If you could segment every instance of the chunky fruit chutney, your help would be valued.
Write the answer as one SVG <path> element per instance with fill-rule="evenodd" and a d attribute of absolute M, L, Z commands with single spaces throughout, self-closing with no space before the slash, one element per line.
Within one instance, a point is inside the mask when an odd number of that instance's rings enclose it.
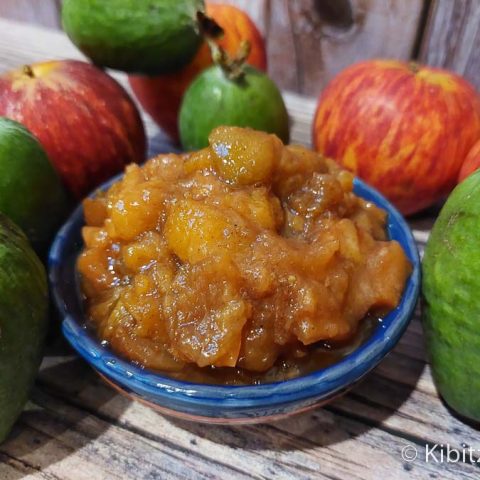
<path fill-rule="evenodd" d="M 276 136 L 238 127 L 218 127 L 209 136 L 210 147 L 185 155 L 165 154 L 152 159 L 143 166 L 129 165 L 122 180 L 113 185 L 108 191 L 84 202 L 86 225 L 83 230 L 85 247 L 77 262 L 90 320 L 101 339 L 109 343 L 113 350 L 139 364 L 177 378 L 198 382 L 238 384 L 280 380 L 312 371 L 338 359 L 360 342 L 365 326 L 397 305 L 412 267 L 399 244 L 385 237 L 386 212 L 352 194 L 352 176 L 330 160 L 300 146 L 284 146 Z"/>

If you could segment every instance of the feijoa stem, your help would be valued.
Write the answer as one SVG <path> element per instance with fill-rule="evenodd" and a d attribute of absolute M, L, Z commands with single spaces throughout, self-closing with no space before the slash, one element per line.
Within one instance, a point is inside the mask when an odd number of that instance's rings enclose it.
<path fill-rule="evenodd" d="M 210 50 L 213 62 L 221 67 L 225 74 L 229 79 L 234 80 L 241 78 L 244 74 L 244 67 L 251 50 L 251 46 L 249 41 L 243 40 L 235 57 L 231 57 L 217 42 L 216 40 L 225 34 L 222 28 L 213 18 L 209 17 L 199 10 L 197 13 L 197 20 L 199 27 L 201 33 L 208 45 Z"/>
<path fill-rule="evenodd" d="M 244 68 L 251 49 L 250 41 L 244 40 L 242 41 L 235 57 L 231 57 L 225 50 L 214 41 L 207 39 L 211 54 L 214 63 L 220 66 L 227 77 L 231 80 L 236 80 L 241 78 L 244 74 Z"/>

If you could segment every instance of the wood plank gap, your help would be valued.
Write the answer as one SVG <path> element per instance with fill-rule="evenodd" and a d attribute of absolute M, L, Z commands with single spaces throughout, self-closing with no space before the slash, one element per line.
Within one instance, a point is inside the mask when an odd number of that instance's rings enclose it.
<path fill-rule="evenodd" d="M 169 440 L 165 437 L 154 435 L 144 430 L 135 427 L 129 424 L 119 421 L 115 418 L 105 415 L 98 411 L 90 408 L 61 393 L 52 389 L 50 385 L 42 381 L 37 381 L 36 384 L 42 387 L 42 392 L 69 406 L 82 411 L 102 421 L 121 429 L 144 438 L 150 441 L 163 444 L 173 450 L 195 457 L 208 463 L 221 466 L 242 475 L 260 480 L 265 480 L 261 477 L 257 476 L 253 476 L 248 472 L 226 463 L 216 460 L 192 450 L 188 450 Z M 180 461 L 182 457 L 177 457 Z"/>
<path fill-rule="evenodd" d="M 419 18 L 417 31 L 415 40 L 412 47 L 411 58 L 418 61 L 420 55 L 422 46 L 427 29 L 429 20 L 433 6 L 433 0 L 424 0 L 421 12 Z"/>
<path fill-rule="evenodd" d="M 145 445 L 157 452 L 169 457 L 179 464 L 185 461 L 185 458 L 193 457 L 201 463 L 210 467 L 215 466 L 211 459 L 207 458 L 207 462 L 200 462 L 205 459 L 191 451 L 177 448 L 178 446 L 174 445 L 173 452 L 169 447 L 173 444 L 161 437 L 154 441 L 144 436 L 140 436 Z M 106 420 L 100 415 L 91 413 L 89 409 L 80 408 L 73 403 L 43 390 L 37 390 L 41 397 L 44 396 L 46 400 L 51 399 L 75 411 L 79 411 L 90 416 L 95 421 L 107 424 L 109 426 L 121 431 L 136 435 L 127 429 L 117 425 L 110 419 Z M 88 431 L 81 429 L 77 429 L 69 423 L 65 423 L 65 418 L 58 414 L 57 410 L 44 405 L 42 401 L 38 402 L 35 398 L 31 398 L 32 403 L 38 406 L 47 412 L 57 422 L 64 425 L 66 430 L 78 433 L 87 439 L 89 443 L 94 444 L 98 437 L 91 437 Z M 148 465 L 152 470 L 167 475 L 158 478 L 176 478 L 178 472 L 162 468 L 162 464 L 143 459 L 144 465 Z M 73 450 L 70 445 L 61 439 L 51 435 L 50 433 L 40 429 L 28 422 L 26 426 L 42 435 L 60 443 L 69 450 Z M 248 473 L 242 473 L 243 478 L 256 478 L 260 480 L 265 480 L 265 477 L 253 477 Z M 215 479 L 220 478 L 216 475 L 212 476 L 204 474 L 201 478 L 211 478 Z M 228 470 L 233 471 L 242 472 L 227 464 Z M 123 478 L 116 474 L 110 478 L 112 479 Z M 178 452 L 184 452 L 184 457 L 178 455 Z M 218 467 L 224 465 L 220 462 L 217 462 Z M 76 449 L 71 452 L 74 454 Z"/>
<path fill-rule="evenodd" d="M 376 407 L 389 408 L 388 405 L 383 404 L 369 399 L 362 395 L 355 393 L 355 391 L 351 391 L 347 395 L 356 401 L 367 406 L 374 408 Z M 431 424 L 422 420 L 417 417 L 414 417 L 403 412 L 398 410 L 394 411 L 392 409 L 392 414 L 394 413 L 398 416 L 427 426 Z M 343 412 L 347 410 L 342 409 L 338 409 Z"/>
<path fill-rule="evenodd" d="M 58 400 L 59 400 L 72 407 L 87 413 L 92 416 L 111 425 L 139 436 L 151 441 L 163 443 L 174 450 L 185 452 L 195 457 L 210 463 L 216 463 L 240 474 L 245 475 L 260 480 L 264 480 L 264 477 L 258 476 L 254 476 L 250 473 L 236 468 L 229 464 L 212 460 L 211 458 L 192 451 L 181 448 L 176 444 L 171 442 L 164 437 L 155 435 L 122 422 L 120 422 L 116 419 L 103 414 L 77 403 L 69 397 L 59 394 L 53 393 L 51 388 L 48 384 L 44 384 L 48 392 L 43 392 Z M 315 442 L 307 438 L 289 432 L 287 433 L 273 423 L 267 424 L 249 425 L 243 427 L 254 432 L 260 429 L 268 429 L 274 432 L 293 439 L 301 446 L 318 448 L 323 446 L 321 443 Z M 361 421 L 361 417 L 353 420 L 346 415 L 334 413 L 335 416 L 344 417 L 349 419 L 357 424 L 370 426 L 372 422 L 365 422 Z M 336 450 L 330 450 L 329 453 L 332 458 L 336 458 L 340 462 L 344 462 L 344 457 L 337 454 Z M 318 478 L 319 471 L 308 468 L 301 469 L 308 474 L 313 474 Z M 362 467 L 362 465 L 349 458 L 349 463 Z M 292 466 L 298 470 L 300 465 L 296 464 Z M 288 463 L 283 462 L 285 466 L 289 466 Z M 227 427 L 234 430 L 236 427 Z M 264 456 L 259 450 L 258 454 Z"/>
<path fill-rule="evenodd" d="M 62 444 L 66 448 L 71 451 L 72 455 L 77 451 L 69 445 L 58 438 L 44 431 L 39 429 L 35 426 L 31 424 L 26 424 L 27 427 L 32 430 L 39 433 L 40 435 L 45 436 Z M 60 416 L 55 415 L 55 411 L 53 410 L 47 409 L 43 406 L 36 404 L 55 416 L 56 421 L 65 425 L 68 430 L 73 430 L 70 424 L 65 424 L 64 419 Z M 162 469 L 159 465 L 155 464 L 154 467 L 164 473 L 168 474 L 175 473 L 168 470 Z M 81 432 L 90 442 L 94 442 L 95 438 L 90 437 Z M 110 474 L 112 475 L 109 480 L 120 479 L 118 475 Z M 52 478 L 48 477 L 48 480 L 63 480 L 56 476 L 52 476 Z M 172 454 L 172 457 L 178 460 L 182 460 L 178 457 L 174 457 Z M 39 473 L 45 473 L 41 470 L 37 470 Z M 68 406 L 72 407 L 73 406 L 65 402 Z M 58 398 L 54 397 L 58 402 Z M 32 399 L 32 403 L 36 403 Z M 46 392 L 41 392 L 44 394 Z"/>
<path fill-rule="evenodd" d="M 323 444 L 313 441 L 308 438 L 289 432 L 288 434 L 290 437 L 295 439 L 298 443 L 304 447 L 309 447 L 322 448 L 325 446 Z M 257 429 L 260 427 L 264 429 L 269 430 L 274 433 L 280 433 L 285 436 L 285 430 L 279 428 L 276 422 L 262 424 L 246 426 L 250 429 Z M 330 453 L 331 457 L 340 460 L 338 461 L 343 461 L 346 459 L 342 456 L 336 454 L 338 453 L 333 450 Z M 353 459 L 349 458 L 349 463 L 362 467 L 362 464 L 354 461 Z M 366 425 L 366 423 L 355 419 L 347 418 L 352 421 L 358 424 Z M 344 417 L 348 417 L 341 414 L 330 412 L 337 416 Z M 305 471 L 311 471 L 310 469 Z"/>
<path fill-rule="evenodd" d="M 375 375 L 382 379 L 386 380 L 390 382 L 393 382 L 399 385 L 414 389 L 430 397 L 437 398 L 438 398 L 438 395 L 434 394 L 432 394 L 432 392 L 425 390 L 420 387 L 416 386 L 417 385 L 414 386 L 410 383 L 397 380 L 385 375 L 378 371 L 373 371 L 375 372 L 370 373 L 370 375 Z"/>
<path fill-rule="evenodd" d="M 55 475 L 51 473 L 42 471 L 39 468 L 23 459 L 14 457 L 3 451 L 0 451 L 0 459 L 4 458 L 4 462 L 13 468 L 17 471 L 23 474 L 24 473 L 39 475 L 41 479 L 50 480 L 63 480 Z M 15 463 L 22 465 L 27 471 L 22 471 L 17 468 Z"/>
<path fill-rule="evenodd" d="M 392 427 L 387 426 L 382 423 L 365 419 L 366 420 L 365 424 L 368 424 L 371 428 L 375 428 L 398 438 L 405 440 L 422 448 L 429 447 L 439 446 L 438 451 L 442 450 L 446 455 L 447 451 L 447 447 L 443 446 L 443 440 L 436 443 L 429 441 L 416 435 L 406 433 Z M 334 404 L 330 404 L 323 407 L 328 411 L 335 415 L 341 415 L 354 421 L 358 421 L 358 419 L 363 417 L 351 412 L 347 412 L 334 406 Z M 479 469 L 480 469 L 480 463 L 475 462 L 474 464 L 462 460 L 463 455 L 460 455 L 460 463 L 472 466 L 472 465 Z M 480 460 L 480 457 L 471 457 L 475 460 Z"/>
<path fill-rule="evenodd" d="M 290 32 L 293 42 L 293 47 L 295 58 L 295 72 L 296 91 L 303 91 L 304 85 L 302 69 L 298 47 L 298 44 L 292 18 L 292 12 L 291 3 L 287 0 L 285 3 L 287 18 L 288 16 L 288 28 Z"/>

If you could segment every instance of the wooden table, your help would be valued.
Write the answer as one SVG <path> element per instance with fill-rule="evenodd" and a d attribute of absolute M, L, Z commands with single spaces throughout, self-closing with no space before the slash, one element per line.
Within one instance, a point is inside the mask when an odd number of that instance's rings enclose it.
<path fill-rule="evenodd" d="M 325 407 L 275 423 L 238 427 L 193 424 L 161 416 L 145 406 L 124 398 L 102 382 L 86 364 L 65 347 L 48 352 L 28 405 L 7 442 L 0 446 L 0 479 L 90 480 L 111 479 L 134 480 L 218 478 L 224 480 L 232 478 L 297 479 L 323 478 L 328 479 L 469 479 L 480 478 L 480 466 L 470 462 L 438 463 L 431 457 L 426 462 L 426 449 L 442 443 L 445 456 L 447 447 L 480 449 L 480 433 L 454 417 L 438 397 L 426 362 L 420 321 L 417 315 L 394 351 L 353 391 Z M 0 19 L 0 72 L 28 62 L 52 58 L 82 58 L 63 34 Z M 286 98 L 293 120 L 293 141 L 309 144 L 310 127 L 314 106 L 313 101 L 286 93 Z M 432 223 L 430 218 L 419 218 L 412 224 L 421 249 Z M 147 121 L 152 154 L 165 148 L 165 140 L 155 127 Z M 402 452 L 412 455 L 415 447 L 419 456 L 411 463 L 402 458 Z M 440 446 L 434 450 L 435 458 L 440 459 Z M 116 77 L 125 84 L 123 76 Z"/>

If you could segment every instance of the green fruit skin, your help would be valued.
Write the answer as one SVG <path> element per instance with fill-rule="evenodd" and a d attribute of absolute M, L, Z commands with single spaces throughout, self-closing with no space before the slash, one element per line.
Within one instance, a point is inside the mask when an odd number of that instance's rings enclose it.
<path fill-rule="evenodd" d="M 208 147 L 208 136 L 213 128 L 224 125 L 247 127 L 275 134 L 286 144 L 289 140 L 289 123 L 288 114 L 281 94 L 274 82 L 265 74 L 249 66 L 245 67 L 244 76 L 237 80 L 229 80 L 220 66 L 213 66 L 198 75 L 184 95 L 179 116 L 179 129 L 182 146 L 186 150 L 193 150 Z"/>
<path fill-rule="evenodd" d="M 423 262 L 423 323 L 429 357 L 435 382 L 440 393 L 448 404 L 461 415 L 479 421 L 480 417 L 480 299 L 479 295 L 480 275 L 480 170 L 455 188 L 443 208 L 435 224 L 425 251 Z"/>
<path fill-rule="evenodd" d="M 26 402 L 40 363 L 48 317 L 48 297 L 46 273 L 42 264 L 30 246 L 24 233 L 4 215 L 0 213 L 0 443 L 5 439 L 22 410 Z"/>
<path fill-rule="evenodd" d="M 204 0 L 63 0 L 62 17 L 63 28 L 75 45 L 98 66 L 116 69 L 131 73 L 156 74 L 172 72 L 188 64 L 197 51 L 202 41 L 198 28 L 196 16 L 197 11 L 204 10 Z"/>
<path fill-rule="evenodd" d="M 0 117 L 0 210 L 21 227 L 38 253 L 43 254 L 48 246 L 56 230 L 64 219 L 68 210 L 68 199 L 60 179 L 50 162 L 43 148 L 37 139 L 21 124 L 4 117 Z"/>

